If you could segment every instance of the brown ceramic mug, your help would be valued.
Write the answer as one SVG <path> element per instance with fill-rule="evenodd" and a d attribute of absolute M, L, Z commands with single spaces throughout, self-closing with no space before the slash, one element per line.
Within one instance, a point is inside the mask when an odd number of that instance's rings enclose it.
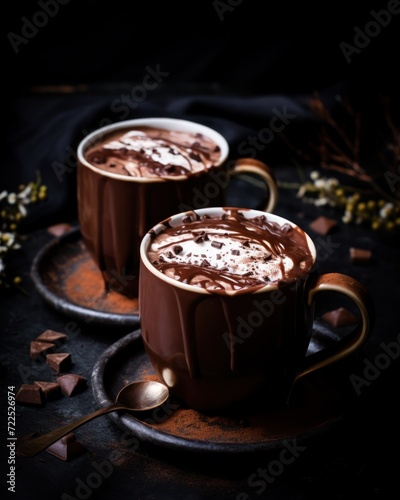
<path fill-rule="evenodd" d="M 141 243 L 140 300 L 141 332 L 147 354 L 158 375 L 168 386 L 173 394 L 191 408 L 210 411 L 225 409 L 246 402 L 252 404 L 254 396 L 271 405 L 285 403 L 293 384 L 306 375 L 338 361 L 359 349 L 369 335 L 372 311 L 370 295 L 363 285 L 352 277 L 338 273 L 319 274 L 317 270 L 316 249 L 311 239 L 301 228 L 279 216 L 255 210 L 215 207 L 175 215 L 158 224 L 145 235 Z M 297 263 L 291 258 L 290 276 L 278 282 L 253 285 L 236 290 L 222 290 L 219 285 L 219 271 L 213 285 L 206 281 L 207 276 L 213 275 L 208 256 L 203 253 L 207 243 L 217 249 L 216 259 L 222 259 L 218 249 L 223 248 L 224 240 L 214 241 L 218 231 L 212 231 L 214 217 L 238 212 L 248 219 L 261 216 L 270 224 L 279 228 L 279 241 L 275 246 L 281 260 L 283 255 L 295 255 L 301 241 L 308 254 L 307 260 Z M 311 338 L 316 296 L 323 301 L 326 291 L 341 293 L 354 302 L 360 313 L 360 325 L 343 339 L 315 353 L 306 355 Z M 177 227 L 187 240 L 193 235 L 198 244 L 200 259 L 200 278 L 194 274 L 192 266 L 171 265 L 163 255 L 182 254 L 184 244 L 160 244 L 161 258 L 155 258 L 153 248 L 158 236 L 172 229 Z M 236 256 L 253 246 L 253 241 L 231 250 L 233 263 Z M 197 233 L 196 228 L 206 216 L 208 230 Z M 240 281 L 244 282 L 250 274 L 243 269 Z M 223 281 L 227 283 L 233 277 L 228 274 Z M 188 217 L 195 218 L 196 223 L 188 222 Z M 260 233 L 261 241 L 264 236 L 264 228 Z"/>
<path fill-rule="evenodd" d="M 77 149 L 78 165 L 78 214 L 81 234 L 86 247 L 102 273 L 106 289 L 110 289 L 128 296 L 137 297 L 138 291 L 139 250 L 141 239 L 151 227 L 171 214 L 191 209 L 224 205 L 226 193 L 232 175 L 239 175 L 244 173 L 257 174 L 266 186 L 266 195 L 262 208 L 268 212 L 274 210 L 278 197 L 277 185 L 272 172 L 268 166 L 258 160 L 242 158 L 236 161 L 228 161 L 229 147 L 224 137 L 216 131 L 203 125 L 189 121 L 169 118 L 144 118 L 115 123 L 96 130 L 83 139 Z M 88 161 L 86 153 L 108 135 L 139 127 L 149 127 L 197 134 L 200 138 L 196 139 L 200 144 L 202 135 L 215 142 L 220 151 L 219 160 L 211 167 L 197 172 L 193 175 L 183 174 L 172 177 L 160 175 L 151 177 L 123 175 L 110 169 L 106 170 L 93 163 Z"/>

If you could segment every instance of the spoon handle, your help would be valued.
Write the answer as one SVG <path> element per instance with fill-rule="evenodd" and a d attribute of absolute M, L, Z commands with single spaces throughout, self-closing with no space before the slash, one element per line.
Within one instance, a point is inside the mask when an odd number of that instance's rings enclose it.
<path fill-rule="evenodd" d="M 123 408 L 119 405 L 114 404 L 105 408 L 102 408 L 80 418 L 66 425 L 41 436 L 25 441 L 18 447 L 17 452 L 20 456 L 33 457 L 63 437 L 82 425 L 91 420 L 106 413 Z"/>

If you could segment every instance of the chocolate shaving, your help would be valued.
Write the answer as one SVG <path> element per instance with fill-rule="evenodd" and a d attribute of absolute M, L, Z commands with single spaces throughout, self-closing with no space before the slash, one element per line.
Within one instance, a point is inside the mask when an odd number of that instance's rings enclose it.
<path fill-rule="evenodd" d="M 205 239 L 203 235 L 200 235 L 196 237 L 195 236 L 194 241 L 195 243 L 199 244 L 203 242 L 204 242 Z"/>
<path fill-rule="evenodd" d="M 189 155 L 190 158 L 193 159 L 198 162 L 201 162 L 201 159 L 200 155 L 194 152 L 190 152 Z"/>
<path fill-rule="evenodd" d="M 221 249 L 223 245 L 223 244 L 224 243 L 214 240 L 211 242 L 211 246 L 218 249 Z"/>
<path fill-rule="evenodd" d="M 240 251 L 237 249 L 232 249 L 231 252 L 231 254 L 236 256 L 239 255 L 240 255 Z"/>
<path fill-rule="evenodd" d="M 183 250 L 183 247 L 180 245 L 175 245 L 173 248 L 173 250 L 175 254 L 176 255 L 180 254 Z"/>

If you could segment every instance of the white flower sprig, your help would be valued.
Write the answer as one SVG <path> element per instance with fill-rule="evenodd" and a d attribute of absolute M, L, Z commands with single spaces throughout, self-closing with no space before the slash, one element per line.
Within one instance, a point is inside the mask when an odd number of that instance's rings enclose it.
<path fill-rule="evenodd" d="M 17 192 L 8 192 L 4 189 L 0 194 L 0 288 L 7 288 L 13 285 L 19 287 L 22 280 L 20 276 L 9 277 L 7 273 L 7 261 L 12 253 L 21 248 L 21 237 L 18 233 L 18 229 L 21 222 L 27 215 L 27 205 L 46 199 L 47 195 L 47 187 L 41 184 L 41 179 L 38 172 L 36 182 L 31 182 L 27 185 L 20 185 Z"/>
<path fill-rule="evenodd" d="M 338 179 L 331 177 L 323 177 L 319 171 L 312 171 L 310 174 L 310 180 L 305 182 L 299 186 L 297 196 L 305 202 L 310 203 L 318 207 L 325 206 L 335 207 L 342 212 L 342 221 L 347 224 L 353 223 L 358 224 L 364 224 L 375 230 L 382 229 L 387 231 L 400 230 L 400 203 L 396 203 L 390 202 L 382 198 L 373 199 L 354 187 L 341 185 Z"/>

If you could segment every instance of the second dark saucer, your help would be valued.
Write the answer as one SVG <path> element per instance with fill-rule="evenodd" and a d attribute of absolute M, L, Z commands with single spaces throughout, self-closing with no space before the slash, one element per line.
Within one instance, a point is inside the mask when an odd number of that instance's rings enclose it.
<path fill-rule="evenodd" d="M 75 228 L 60 236 L 55 238 L 48 243 L 39 251 L 34 260 L 31 269 L 31 275 L 38 292 L 44 300 L 57 310 L 77 319 L 104 325 L 123 326 L 137 326 L 139 321 L 138 298 L 128 298 L 115 292 L 105 290 L 101 273 L 88 252 L 82 240 L 79 228 Z"/>

